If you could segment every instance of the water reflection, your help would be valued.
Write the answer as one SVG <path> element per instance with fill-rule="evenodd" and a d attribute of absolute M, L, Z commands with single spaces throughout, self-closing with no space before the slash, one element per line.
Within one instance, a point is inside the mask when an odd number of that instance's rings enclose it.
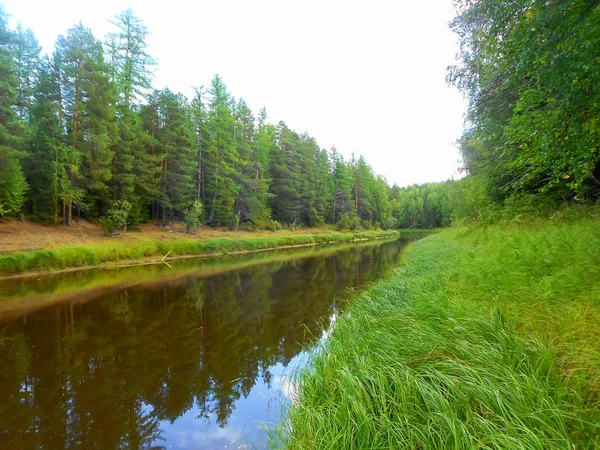
<path fill-rule="evenodd" d="M 170 281 L 120 284 L 99 294 L 97 290 L 79 293 L 61 286 L 59 277 L 52 280 L 52 296 L 64 291 L 68 301 L 34 312 L 10 313 L 0 326 L 0 448 L 211 448 L 264 446 L 266 435 L 259 424 L 277 422 L 286 389 L 286 371 L 301 363 L 302 351 L 326 330 L 334 308 L 334 301 L 343 297 L 346 288 L 359 286 L 382 275 L 398 261 L 400 245 L 397 241 L 351 247 L 332 252 L 317 252 L 209 275 L 184 261 L 185 274 Z M 2 294 L 9 300 L 16 290 L 23 290 L 22 281 L 3 286 Z M 39 295 L 50 295 L 42 289 Z"/>

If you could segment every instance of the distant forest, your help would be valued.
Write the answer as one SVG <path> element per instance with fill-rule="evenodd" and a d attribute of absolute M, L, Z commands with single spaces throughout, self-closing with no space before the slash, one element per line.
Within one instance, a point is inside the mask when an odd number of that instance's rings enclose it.
<path fill-rule="evenodd" d="M 235 99 L 217 74 L 208 88 L 198 87 L 192 100 L 168 89 L 154 90 L 151 84 L 156 63 L 146 50 L 147 27 L 127 9 L 113 19 L 114 31 L 102 42 L 80 23 L 58 38 L 53 54 L 44 56 L 33 32 L 20 26 L 10 31 L 7 14 L 0 8 L 0 216 L 27 215 L 35 220 L 70 225 L 73 217 L 104 221 L 113 227 L 125 222 L 132 224 L 149 221 L 184 220 L 191 215 L 207 225 L 262 227 L 335 224 L 342 229 L 389 228 L 401 225 L 434 227 L 450 221 L 440 203 L 445 195 L 437 193 L 430 196 L 436 211 L 424 213 L 427 205 L 409 188 L 390 187 L 384 178 L 376 175 L 363 157 L 346 160 L 335 149 L 323 150 L 310 135 L 292 130 L 283 121 L 275 125 L 268 123 L 264 107 L 255 116 L 243 99 Z"/>

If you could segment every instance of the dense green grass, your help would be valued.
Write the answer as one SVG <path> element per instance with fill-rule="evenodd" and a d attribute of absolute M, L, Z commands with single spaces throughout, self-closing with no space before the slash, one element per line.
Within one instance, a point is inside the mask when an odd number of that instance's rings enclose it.
<path fill-rule="evenodd" d="M 338 242 L 346 242 L 359 239 L 373 239 L 383 237 L 390 237 L 399 235 L 394 231 L 369 231 L 358 233 L 334 233 L 313 235 L 267 236 L 235 239 L 229 237 L 203 241 L 184 239 L 169 241 L 120 242 L 90 246 L 70 246 L 53 249 L 9 254 L 0 256 L 0 275 L 7 275 L 28 272 L 56 270 L 74 267 L 91 266 L 100 264 L 125 260 L 139 260 L 151 257 L 161 257 L 169 253 L 169 257 L 192 255 L 219 254 L 226 254 L 236 252 L 251 251 L 290 246 L 320 244 Z"/>
<path fill-rule="evenodd" d="M 457 229 L 435 234 L 410 245 L 404 263 L 390 279 L 374 285 L 351 304 L 348 313 L 338 320 L 333 336 L 313 354 L 310 365 L 295 376 L 299 395 L 288 412 L 288 419 L 274 436 L 281 440 L 275 444 L 289 448 L 374 449 L 569 449 L 600 448 L 600 222 L 596 218 L 569 223 L 547 221 L 472 229 Z"/>

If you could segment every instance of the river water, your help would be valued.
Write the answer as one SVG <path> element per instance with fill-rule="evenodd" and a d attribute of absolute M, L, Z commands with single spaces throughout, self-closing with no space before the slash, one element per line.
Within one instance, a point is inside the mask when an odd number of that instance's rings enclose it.
<path fill-rule="evenodd" d="M 306 360 L 307 351 L 328 335 L 336 318 L 356 289 L 383 276 L 400 260 L 401 240 L 350 245 L 267 252 L 244 256 L 180 260 L 165 264 L 116 269 L 89 270 L 39 277 L 0 281 L 0 449 L 90 449 L 151 448 L 182 449 L 265 448 L 269 439 L 265 428 L 273 429 L 295 392 L 289 376 Z"/>

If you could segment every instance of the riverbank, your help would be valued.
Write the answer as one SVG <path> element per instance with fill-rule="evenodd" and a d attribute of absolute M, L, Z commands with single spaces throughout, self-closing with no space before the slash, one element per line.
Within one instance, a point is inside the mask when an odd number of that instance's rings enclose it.
<path fill-rule="evenodd" d="M 289 412 L 289 420 L 278 435 L 286 448 L 387 448 L 458 449 L 479 448 L 512 449 L 600 448 L 600 336 L 597 331 L 600 318 L 600 222 L 596 218 L 558 224 L 549 220 L 473 229 L 454 229 L 435 234 L 408 246 L 403 264 L 390 279 L 375 284 L 350 305 L 349 313 L 339 318 L 331 338 L 312 357 L 310 365 L 295 378 L 298 395 Z"/>
<path fill-rule="evenodd" d="M 315 233 L 300 232 L 296 233 L 286 231 L 280 232 L 242 233 L 231 236 L 208 239 L 204 237 L 188 237 L 184 235 L 175 235 L 167 239 L 138 238 L 137 240 L 127 239 L 106 239 L 84 245 L 59 246 L 55 248 L 37 250 L 25 252 L 17 252 L 0 255 L 0 276 L 7 276 L 32 272 L 43 272 L 85 267 L 98 267 L 109 263 L 131 264 L 141 264 L 172 259 L 178 257 L 227 254 L 260 251 L 281 248 L 286 248 L 394 237 L 400 235 L 395 231 L 370 231 L 355 233 L 337 233 L 320 230 Z"/>
<path fill-rule="evenodd" d="M 272 264 L 284 264 L 290 261 L 302 261 L 316 257 L 328 257 L 347 250 L 375 248 L 395 240 L 377 240 L 362 241 L 359 246 L 354 242 L 316 246 L 304 246 L 286 250 L 281 248 L 274 251 L 264 251 L 253 253 L 223 255 L 217 258 L 182 258 L 167 265 L 162 263 L 130 265 L 120 264 L 106 264 L 100 268 L 70 269 L 54 272 L 39 278 L 40 274 L 28 273 L 18 276 L 0 277 L 0 320 L 17 317 L 37 311 L 58 303 L 76 302 L 80 304 L 90 302 L 107 295 L 112 292 L 144 286 L 146 290 L 160 286 L 173 289 L 186 284 L 192 279 L 208 278 L 261 265 Z M 23 282 L 22 278 L 27 278 L 32 282 Z"/>

